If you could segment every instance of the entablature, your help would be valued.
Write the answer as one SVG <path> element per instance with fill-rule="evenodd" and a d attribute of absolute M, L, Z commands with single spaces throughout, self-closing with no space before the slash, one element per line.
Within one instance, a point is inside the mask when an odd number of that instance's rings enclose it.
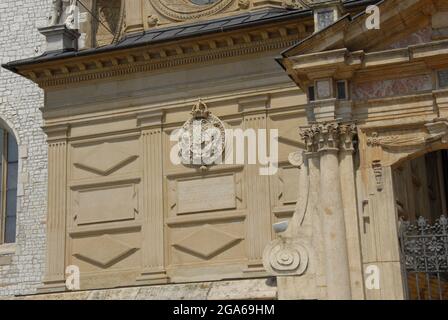
<path fill-rule="evenodd" d="M 113 46 L 76 52 L 59 53 L 53 56 L 51 54 L 3 66 L 22 75 L 35 82 L 42 88 L 61 86 L 68 84 L 120 77 L 133 73 L 144 72 L 151 72 L 184 65 L 201 64 L 217 60 L 283 49 L 308 36 L 313 30 L 313 24 L 312 17 L 305 13 L 297 11 L 295 15 L 290 15 L 283 21 L 257 26 L 249 26 L 232 30 L 211 30 L 203 34 L 190 37 L 182 35 L 163 41 L 162 31 L 154 31 L 153 40 L 137 43 L 142 36 L 125 38 L 122 43 Z M 186 28 L 182 26 L 181 30 L 164 30 L 168 33 L 177 33 L 187 32 Z M 149 39 L 151 35 L 142 35 Z"/>

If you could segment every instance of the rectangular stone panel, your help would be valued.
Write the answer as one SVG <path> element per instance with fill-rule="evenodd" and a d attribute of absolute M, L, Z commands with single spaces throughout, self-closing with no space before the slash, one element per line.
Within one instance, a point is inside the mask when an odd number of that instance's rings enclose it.
<path fill-rule="evenodd" d="M 233 174 L 228 176 L 210 177 L 191 180 L 178 181 L 177 191 L 178 205 L 178 214 L 230 209 L 236 209 L 236 202 L 235 183 Z"/>
<path fill-rule="evenodd" d="M 74 204 L 74 215 L 76 215 L 76 224 L 81 225 L 116 221 L 133 220 L 138 209 L 137 186 L 134 184 L 129 184 L 125 185 L 105 186 L 102 187 L 90 188 L 75 191 Z"/>

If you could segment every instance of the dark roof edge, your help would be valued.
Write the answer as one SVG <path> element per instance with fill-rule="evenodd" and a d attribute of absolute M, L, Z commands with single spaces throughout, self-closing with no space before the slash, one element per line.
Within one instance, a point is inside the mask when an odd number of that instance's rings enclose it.
<path fill-rule="evenodd" d="M 227 27 L 224 26 L 214 29 L 207 30 L 203 32 L 199 31 L 197 33 L 183 36 L 175 36 L 157 41 L 158 40 L 142 43 L 125 45 L 118 47 L 110 45 L 104 47 L 88 49 L 81 51 L 66 51 L 74 53 L 56 57 L 52 56 L 47 58 L 41 56 L 42 58 L 37 57 L 14 61 L 2 65 L 2 67 L 13 72 L 17 72 L 17 67 L 38 62 L 37 63 L 61 60 L 66 58 L 70 58 L 88 56 L 96 54 L 104 53 L 134 48 L 143 47 L 149 44 L 156 44 L 191 38 L 220 32 L 222 33 L 239 29 L 252 27 L 265 24 L 295 19 L 312 15 L 312 10 L 308 9 L 302 10 L 292 10 L 287 14 L 276 17 L 262 19 L 238 25 L 234 25 Z M 167 28 L 173 29 L 176 26 L 172 26 Z M 135 35 L 131 35 L 128 37 L 137 36 Z M 39 58 L 37 62 L 35 59 Z M 204 23 L 202 20 L 200 23 Z"/>

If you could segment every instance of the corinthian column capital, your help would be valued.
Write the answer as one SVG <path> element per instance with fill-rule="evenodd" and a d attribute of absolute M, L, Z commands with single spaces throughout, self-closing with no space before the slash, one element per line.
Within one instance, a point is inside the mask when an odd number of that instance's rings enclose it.
<path fill-rule="evenodd" d="M 334 151 L 345 150 L 354 150 L 353 142 L 356 135 L 356 124 L 348 124 L 335 121 L 333 122 L 314 123 L 307 127 L 302 127 L 300 130 L 300 134 L 305 143 L 308 152 Z"/>
<path fill-rule="evenodd" d="M 356 124 L 352 123 L 341 124 L 339 128 L 340 132 L 340 146 L 341 150 L 345 151 L 352 152 L 355 150 L 355 142 L 357 134 L 357 129 Z"/>

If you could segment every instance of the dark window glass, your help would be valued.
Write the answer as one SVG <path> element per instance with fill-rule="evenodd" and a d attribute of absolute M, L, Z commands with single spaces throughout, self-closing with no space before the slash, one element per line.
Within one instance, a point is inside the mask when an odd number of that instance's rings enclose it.
<path fill-rule="evenodd" d="M 3 208 L 3 167 L 4 147 L 4 141 L 5 137 L 4 134 L 4 130 L 0 128 L 0 196 L 0 218 L 2 217 L 2 212 L 1 208 Z M 0 221 L 0 236 L 2 231 L 1 229 L 2 225 L 1 220 Z M 2 239 L 0 237 L 0 244 Z"/>
<path fill-rule="evenodd" d="M 6 217 L 5 222 L 5 238 L 4 242 L 7 243 L 14 243 L 16 239 L 16 217 L 14 216 L 12 217 Z"/>
<path fill-rule="evenodd" d="M 7 174 L 7 190 L 16 189 L 17 185 L 17 179 L 18 167 L 18 163 L 16 162 L 10 162 L 12 163 L 8 163 Z"/>
<path fill-rule="evenodd" d="M 13 135 L 9 134 L 8 135 L 8 148 L 7 152 L 8 156 L 8 163 L 15 162 L 19 161 L 18 160 L 18 147 L 15 139 Z"/>
<path fill-rule="evenodd" d="M 318 27 L 318 31 L 319 31 L 325 28 L 334 23 L 335 15 L 333 10 L 326 10 L 328 11 L 324 11 L 318 12 L 317 17 Z"/>
<path fill-rule="evenodd" d="M 337 95 L 338 99 L 343 100 L 347 99 L 347 89 L 346 82 L 344 81 L 338 81 L 337 84 Z"/>
<path fill-rule="evenodd" d="M 0 169 L 0 188 L 1 194 L 0 201 L 1 232 L 2 238 L 0 238 L 0 243 L 11 243 L 15 242 L 16 236 L 16 221 L 17 199 L 17 188 L 18 166 L 18 147 L 14 136 L 3 129 L 0 129 L 0 150 L 1 154 Z"/>
<path fill-rule="evenodd" d="M 442 88 L 447 88 L 448 86 L 448 70 L 441 70 L 443 71 L 438 71 L 438 79 L 439 87 Z"/>
<path fill-rule="evenodd" d="M 315 99 L 315 90 L 314 86 L 310 86 L 308 89 L 308 95 L 309 101 L 314 101 Z"/>

